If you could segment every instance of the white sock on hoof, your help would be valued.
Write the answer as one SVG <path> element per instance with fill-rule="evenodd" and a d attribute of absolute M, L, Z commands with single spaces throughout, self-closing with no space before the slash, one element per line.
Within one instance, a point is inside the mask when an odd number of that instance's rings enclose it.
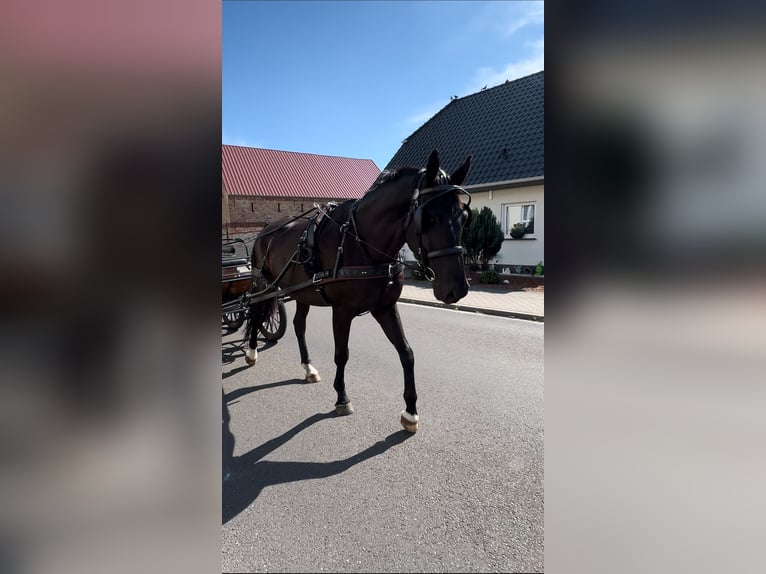
<path fill-rule="evenodd" d="M 305 371 L 305 377 L 307 381 L 317 382 L 321 380 L 318 371 L 310 363 L 306 364 L 302 363 L 301 365 Z"/>
<path fill-rule="evenodd" d="M 257 349 L 252 349 L 248 348 L 245 353 L 246 359 L 247 360 L 251 362 L 256 362 L 257 360 Z"/>
<path fill-rule="evenodd" d="M 413 424 L 417 423 L 419 419 L 419 415 L 415 414 L 416 415 L 412 415 L 405 410 L 401 412 L 401 416 L 407 420 L 409 422 Z"/>

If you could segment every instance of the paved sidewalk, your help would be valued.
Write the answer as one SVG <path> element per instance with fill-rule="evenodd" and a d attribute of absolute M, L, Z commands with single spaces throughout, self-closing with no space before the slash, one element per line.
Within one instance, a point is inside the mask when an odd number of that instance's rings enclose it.
<path fill-rule="evenodd" d="M 502 292 L 479 285 L 472 285 L 467 295 L 455 304 L 449 305 L 442 303 L 435 298 L 430 284 L 425 282 L 406 280 L 399 301 L 480 313 L 511 317 L 544 322 L 544 292 L 536 291 L 516 291 Z"/>

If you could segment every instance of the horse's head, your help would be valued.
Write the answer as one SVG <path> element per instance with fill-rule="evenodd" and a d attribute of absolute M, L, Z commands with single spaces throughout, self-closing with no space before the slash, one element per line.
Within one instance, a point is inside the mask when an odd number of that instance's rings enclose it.
<path fill-rule="evenodd" d="M 470 216 L 470 194 L 460 187 L 470 168 L 471 156 L 450 176 L 440 168 L 438 152 L 433 150 L 425 170 L 421 170 L 413 196 L 407 227 L 407 243 L 421 265 L 428 279 L 432 280 L 434 294 L 440 301 L 450 304 L 455 303 L 466 295 L 469 287 L 465 275 L 463 249 L 461 245 L 462 231 Z"/>

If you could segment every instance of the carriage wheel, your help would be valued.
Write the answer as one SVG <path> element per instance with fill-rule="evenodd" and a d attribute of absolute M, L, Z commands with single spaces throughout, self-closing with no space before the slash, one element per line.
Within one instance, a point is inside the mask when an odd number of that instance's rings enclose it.
<path fill-rule="evenodd" d="M 231 331 L 235 331 L 241 328 L 245 320 L 245 312 L 234 312 L 230 313 L 224 313 L 223 318 L 224 323 Z"/>
<path fill-rule="evenodd" d="M 270 315 L 259 328 L 260 332 L 267 341 L 275 341 L 279 339 L 285 334 L 287 326 L 287 314 L 285 305 L 283 301 L 279 300 L 278 299 L 277 310 Z"/>

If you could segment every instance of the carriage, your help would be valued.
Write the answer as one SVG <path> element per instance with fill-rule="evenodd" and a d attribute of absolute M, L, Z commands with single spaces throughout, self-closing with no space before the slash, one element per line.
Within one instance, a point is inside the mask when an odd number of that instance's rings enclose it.
<path fill-rule="evenodd" d="M 222 323 L 229 332 L 238 331 L 246 321 L 250 319 L 250 313 L 252 294 L 254 283 L 251 266 L 250 253 L 244 240 L 239 239 L 222 242 Z M 266 341 L 277 341 L 286 333 L 287 317 L 285 302 L 289 300 L 289 296 L 280 297 L 280 293 L 276 292 L 270 296 L 276 300 L 276 304 L 271 308 L 271 312 L 260 323 L 257 330 Z M 237 244 L 244 251 L 245 257 L 237 256 Z"/>

